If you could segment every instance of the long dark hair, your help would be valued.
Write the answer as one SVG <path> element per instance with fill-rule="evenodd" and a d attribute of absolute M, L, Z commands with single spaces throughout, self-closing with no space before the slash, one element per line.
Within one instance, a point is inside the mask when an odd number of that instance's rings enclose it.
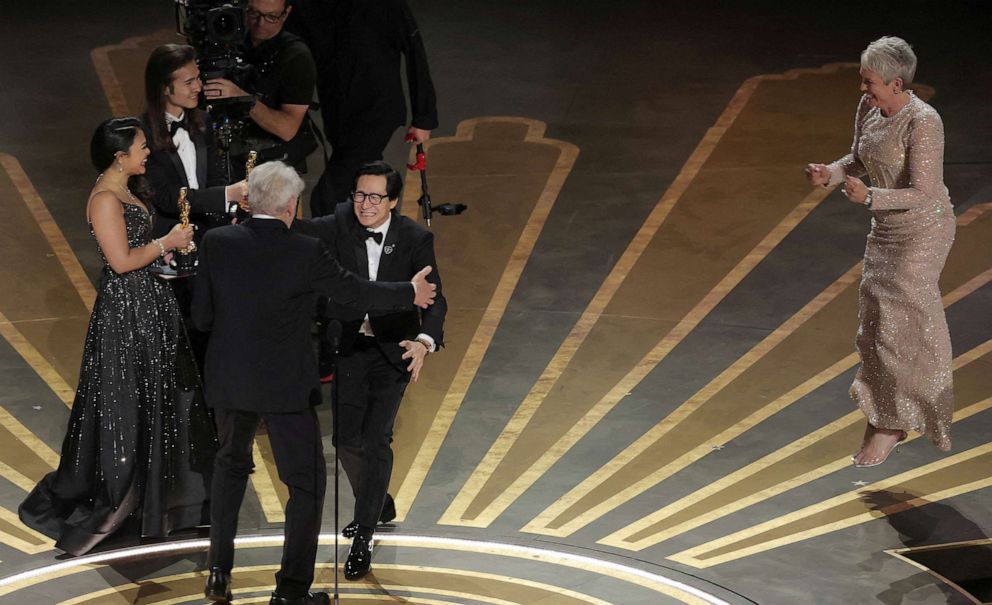
<path fill-rule="evenodd" d="M 176 150 L 172 138 L 169 134 L 165 116 L 165 100 L 164 89 L 172 85 L 174 72 L 196 59 L 195 51 L 191 45 L 167 44 L 154 49 L 147 62 L 145 72 L 145 97 L 148 120 L 149 145 L 153 150 L 164 151 Z M 192 110 L 187 112 L 187 120 L 193 133 L 202 133 L 206 128 L 199 111 Z"/>
<path fill-rule="evenodd" d="M 128 153 L 138 132 L 142 131 L 142 123 L 135 117 L 115 117 L 105 121 L 98 126 L 91 139 L 90 146 L 91 161 L 98 173 L 103 173 L 113 165 L 118 153 Z M 129 178 L 128 185 L 129 189 L 143 201 L 150 201 L 154 193 L 143 175 L 134 175 Z"/>

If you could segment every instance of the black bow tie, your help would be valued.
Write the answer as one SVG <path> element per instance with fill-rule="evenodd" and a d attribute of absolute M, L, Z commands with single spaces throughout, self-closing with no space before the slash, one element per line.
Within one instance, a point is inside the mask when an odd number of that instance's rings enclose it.
<path fill-rule="evenodd" d="M 175 136 L 176 132 L 180 129 L 186 130 L 189 134 L 189 127 L 185 117 L 182 120 L 172 121 L 169 124 L 169 132 L 170 136 Z"/>
<path fill-rule="evenodd" d="M 381 244 L 383 239 L 383 235 L 381 232 L 377 232 L 369 230 L 366 230 L 365 234 L 363 239 L 367 239 L 369 238 L 373 239 L 376 244 Z"/>

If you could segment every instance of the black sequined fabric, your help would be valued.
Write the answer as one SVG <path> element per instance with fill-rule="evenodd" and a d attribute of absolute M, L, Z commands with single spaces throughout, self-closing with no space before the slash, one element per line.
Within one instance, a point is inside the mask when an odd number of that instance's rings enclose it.
<path fill-rule="evenodd" d="M 215 445 L 212 423 L 202 399 L 202 390 L 172 288 L 145 268 L 121 274 L 116 274 L 104 260 L 104 268 L 86 337 L 78 385 L 57 470 L 45 476 L 18 509 L 23 523 L 55 539 L 57 547 L 76 556 L 87 552 L 111 534 L 132 532 L 143 537 L 166 537 L 172 530 L 208 524 L 209 479 Z M 151 218 L 139 205 L 122 204 L 129 247 L 133 248 L 150 242 Z"/>

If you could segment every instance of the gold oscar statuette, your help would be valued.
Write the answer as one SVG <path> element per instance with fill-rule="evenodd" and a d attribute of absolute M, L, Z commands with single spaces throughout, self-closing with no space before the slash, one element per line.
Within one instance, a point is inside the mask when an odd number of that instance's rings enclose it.
<path fill-rule="evenodd" d="M 197 245 L 191 240 L 189 244 L 182 248 L 176 249 L 171 265 L 180 276 L 195 274 L 198 261 L 196 255 Z M 177 201 L 177 205 L 179 212 L 179 223 L 184 229 L 190 225 L 189 217 L 191 205 L 188 199 L 188 188 L 184 187 L 180 189 L 180 193 Z"/>
<path fill-rule="evenodd" d="M 181 187 L 177 205 L 180 215 L 180 225 L 184 228 L 189 227 L 189 217 L 191 205 L 187 198 L 188 196 L 188 187 Z M 183 254 L 191 254 L 197 250 L 195 242 L 191 240 L 189 244 L 178 251 Z"/>
<path fill-rule="evenodd" d="M 248 153 L 245 167 L 246 169 L 246 179 L 249 177 L 257 161 L 257 152 L 253 150 Z"/>
<path fill-rule="evenodd" d="M 245 198 L 239 202 L 239 221 L 242 216 L 241 212 L 250 213 L 250 205 L 247 192 L 250 175 L 256 164 L 258 155 L 256 151 L 250 150 L 245 163 L 245 175 L 246 191 Z M 247 219 L 247 213 L 243 216 Z"/>

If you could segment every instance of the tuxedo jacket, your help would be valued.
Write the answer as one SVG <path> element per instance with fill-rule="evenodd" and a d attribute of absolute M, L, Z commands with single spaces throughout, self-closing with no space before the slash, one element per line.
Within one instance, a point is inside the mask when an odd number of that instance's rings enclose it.
<path fill-rule="evenodd" d="M 320 402 L 319 379 L 310 330 L 316 296 L 323 293 L 340 306 L 361 310 L 399 311 L 413 305 L 413 286 L 409 283 L 369 282 L 341 268 L 318 239 L 290 231 L 281 220 L 253 218 L 242 224 L 222 226 L 206 232 L 201 245 L 191 315 L 198 329 L 211 332 L 206 357 L 204 375 L 206 401 L 211 408 L 247 410 L 262 413 L 297 412 Z"/>
<path fill-rule="evenodd" d="M 377 128 L 402 126 L 406 121 L 407 113 L 401 74 L 401 56 L 405 62 L 410 102 L 412 126 L 433 131 L 438 124 L 435 92 L 420 31 L 406 0 L 297 0 L 285 27 L 303 38 L 313 53 L 318 67 L 318 91 L 326 134 L 335 146 L 339 139 L 362 135 L 371 125 Z"/>
<path fill-rule="evenodd" d="M 196 174 L 199 187 L 188 191 L 187 199 L 191 205 L 190 222 L 197 226 L 196 241 L 200 241 L 206 229 L 230 222 L 228 214 L 225 189 L 226 183 L 220 163 L 217 158 L 212 136 L 207 133 L 189 134 L 196 150 Z M 165 235 L 179 220 L 178 199 L 180 188 L 190 186 L 183 165 L 177 150 L 164 151 L 152 149 L 146 164 L 146 178 L 154 191 L 153 204 L 157 215 L 153 228 L 153 238 Z M 149 117 L 146 113 L 141 119 L 146 125 L 146 135 L 150 139 L 147 126 Z M 196 109 L 202 116 L 206 124 L 210 123 L 209 118 L 203 110 Z"/>
<path fill-rule="evenodd" d="M 430 265 L 433 269 L 426 279 L 436 285 L 435 303 L 423 310 L 411 304 L 400 310 L 368 312 L 370 323 L 376 339 L 392 361 L 398 362 L 404 350 L 397 343 L 403 340 L 413 340 L 421 332 L 433 337 L 437 348 L 443 346 L 443 326 L 447 308 L 435 257 L 433 233 L 412 220 L 393 212 L 388 230 L 385 235 L 376 281 L 394 281 L 409 280 L 424 267 Z M 357 221 L 352 204 L 338 204 L 334 214 L 310 220 L 297 221 L 293 226 L 302 232 L 319 237 L 343 267 L 368 280 L 368 259 L 365 239 L 366 229 Z M 364 319 L 364 314 L 359 314 L 338 304 L 330 304 L 327 315 L 342 320 L 341 354 L 349 354 Z"/>

